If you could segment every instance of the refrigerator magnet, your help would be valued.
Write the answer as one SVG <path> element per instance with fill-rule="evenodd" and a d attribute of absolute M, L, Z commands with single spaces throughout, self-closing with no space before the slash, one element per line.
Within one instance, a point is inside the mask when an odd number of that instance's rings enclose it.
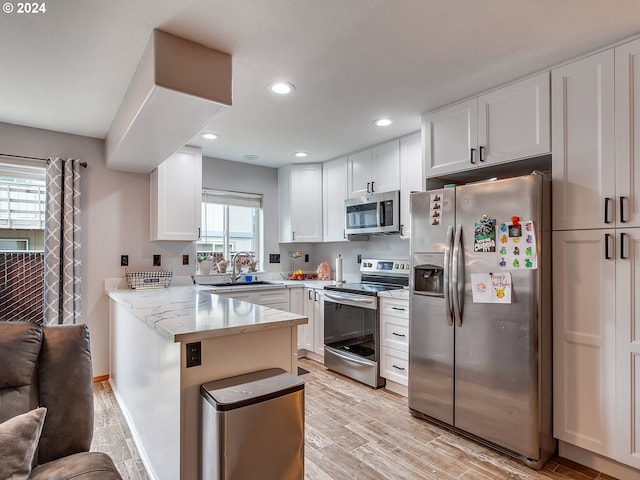
<path fill-rule="evenodd" d="M 474 222 L 474 252 L 496 252 L 496 219 L 491 219 L 483 215 L 483 218 Z"/>
<path fill-rule="evenodd" d="M 512 217 L 513 222 L 506 222 L 500 225 L 499 229 L 501 233 L 500 242 L 500 249 L 498 250 L 497 261 L 499 267 L 504 270 L 537 269 L 537 253 L 535 231 L 534 225 L 532 221 L 528 221 L 521 224 L 518 217 Z M 517 223 L 517 227 L 515 226 L 513 220 Z"/>

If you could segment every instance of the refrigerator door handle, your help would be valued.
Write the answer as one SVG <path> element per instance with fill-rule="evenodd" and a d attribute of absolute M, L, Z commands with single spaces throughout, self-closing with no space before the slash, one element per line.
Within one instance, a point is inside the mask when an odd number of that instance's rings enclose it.
<path fill-rule="evenodd" d="M 443 286 L 446 318 L 449 326 L 453 326 L 453 309 L 451 301 L 452 297 L 452 292 L 450 280 L 451 258 L 451 254 L 453 239 L 453 225 L 449 225 L 447 230 L 445 247 L 444 252 L 443 279 Z"/>
<path fill-rule="evenodd" d="M 461 244 L 462 227 L 459 223 L 456 227 L 453 249 L 452 264 L 452 291 L 454 314 L 456 321 L 456 325 L 461 328 L 462 324 L 463 300 L 464 291 L 464 270 L 462 273 L 462 279 L 459 279 L 459 271 L 460 265 L 464 265 L 464 261 Z"/>

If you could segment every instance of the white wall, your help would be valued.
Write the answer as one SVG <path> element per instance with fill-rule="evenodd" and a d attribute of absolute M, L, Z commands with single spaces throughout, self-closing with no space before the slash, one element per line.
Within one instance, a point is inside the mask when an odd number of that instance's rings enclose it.
<path fill-rule="evenodd" d="M 82 216 L 82 258 L 83 271 L 82 296 L 82 312 L 90 331 L 94 376 L 108 375 L 108 303 L 103 291 L 104 278 L 124 276 L 124 271 L 120 265 L 120 254 L 129 254 L 130 271 L 144 271 L 152 269 L 152 254 L 162 254 L 162 267 L 172 268 L 174 275 L 188 275 L 195 272 L 194 258 L 195 248 L 192 243 L 176 242 L 149 242 L 149 175 L 134 174 L 112 171 L 105 168 L 102 140 L 7 124 L 0 122 L 0 153 L 40 157 L 59 156 L 65 158 L 79 158 L 89 164 L 82 172 L 81 200 Z M 183 267 L 181 262 L 183 253 L 191 255 L 191 265 Z"/>

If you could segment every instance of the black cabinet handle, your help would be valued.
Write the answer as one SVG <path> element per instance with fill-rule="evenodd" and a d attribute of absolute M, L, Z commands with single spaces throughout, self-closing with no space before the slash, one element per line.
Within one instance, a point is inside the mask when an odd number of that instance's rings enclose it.
<path fill-rule="evenodd" d="M 405 311 L 405 308 L 403 307 L 394 307 L 396 306 L 392 307 L 393 310 L 404 311 Z"/>
<path fill-rule="evenodd" d="M 607 197 L 605 197 L 604 208 L 604 223 L 608 224 L 612 222 L 611 221 L 609 218 L 608 211 L 609 213 L 609 205 L 612 200 L 611 198 Z"/>
<path fill-rule="evenodd" d="M 395 368 L 401 371 L 404 371 L 405 369 L 404 367 L 400 367 L 394 364 L 393 366 L 392 364 L 393 368 Z"/>
<path fill-rule="evenodd" d="M 308 299 L 311 300 L 312 300 L 312 290 L 308 290 Z"/>
<path fill-rule="evenodd" d="M 393 335 L 401 337 L 406 337 L 406 335 L 397 333 L 396 332 L 392 332 L 392 336 Z"/>
<path fill-rule="evenodd" d="M 474 157 L 475 152 L 475 148 L 471 148 L 470 151 L 470 162 L 471 164 L 475 164 Z"/>
<path fill-rule="evenodd" d="M 624 206 L 626 198 L 627 197 L 621 196 L 620 197 L 619 201 L 620 217 L 620 222 L 622 223 L 626 223 L 625 217 L 624 214 Z"/>
<path fill-rule="evenodd" d="M 479 160 L 480 162 L 484 162 L 484 155 L 483 157 L 484 148 L 485 147 L 481 146 L 479 148 Z"/>
<path fill-rule="evenodd" d="M 371 183 L 371 193 L 375 193 L 374 185 L 375 183 L 373 180 Z"/>
<path fill-rule="evenodd" d="M 370 186 L 371 182 L 368 182 L 367 185 L 367 193 L 371 193 L 370 188 Z"/>
<path fill-rule="evenodd" d="M 621 233 L 620 236 L 620 258 L 623 259 L 627 259 L 629 258 L 627 254 L 626 256 L 624 253 L 625 249 L 624 250 L 625 244 L 625 239 L 627 236 L 627 234 L 625 233 Z"/>
<path fill-rule="evenodd" d="M 609 246 L 611 234 L 605 234 L 605 259 L 611 259 L 610 253 L 609 250 Z"/>

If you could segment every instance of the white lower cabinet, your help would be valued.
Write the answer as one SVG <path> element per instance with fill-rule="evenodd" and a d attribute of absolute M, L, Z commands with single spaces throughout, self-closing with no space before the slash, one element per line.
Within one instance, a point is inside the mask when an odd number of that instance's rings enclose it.
<path fill-rule="evenodd" d="M 281 288 L 277 289 L 253 289 L 249 291 L 242 291 L 216 292 L 216 294 L 230 298 L 233 298 L 255 304 L 286 311 L 290 311 L 290 304 L 289 289 L 285 288 Z M 241 287 L 244 288 L 251 288 L 249 287 Z"/>
<path fill-rule="evenodd" d="M 380 368 L 382 377 L 403 387 L 408 387 L 408 371 L 409 357 L 408 353 L 409 335 L 409 303 L 408 299 L 380 297 L 380 329 L 381 341 Z M 387 383 L 387 388 L 406 395 L 405 389 L 397 389 L 391 384 Z"/>
<path fill-rule="evenodd" d="M 554 351 L 554 436 L 560 440 L 610 458 L 614 457 L 616 434 L 615 428 L 616 408 L 615 344 L 616 326 L 616 246 L 614 229 L 598 230 L 553 231 L 553 262 L 554 296 L 553 307 L 554 329 L 553 333 Z"/>
<path fill-rule="evenodd" d="M 319 359 L 324 357 L 324 316 L 323 289 L 318 289 L 305 287 L 304 292 L 304 313 L 309 319 L 309 323 L 305 332 L 305 337 L 304 348 L 311 358 Z"/>

